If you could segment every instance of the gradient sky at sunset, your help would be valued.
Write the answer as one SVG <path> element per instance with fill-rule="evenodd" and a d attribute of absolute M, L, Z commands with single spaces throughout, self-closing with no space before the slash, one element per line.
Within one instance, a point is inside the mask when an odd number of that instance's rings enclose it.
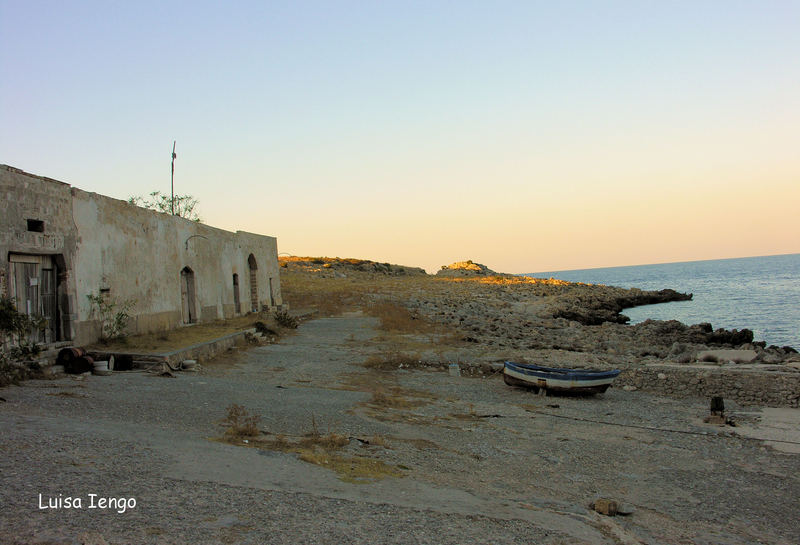
<path fill-rule="evenodd" d="M 498 1 L 310 2 L 54 2 L 0 0 L 0 162 L 117 198 L 169 189 L 172 142 L 177 139 L 176 192 L 196 195 L 206 224 L 278 236 L 279 252 L 364 258 L 426 267 L 431 273 L 446 263 L 469 258 L 504 272 L 526 272 L 800 252 L 800 2 Z"/>

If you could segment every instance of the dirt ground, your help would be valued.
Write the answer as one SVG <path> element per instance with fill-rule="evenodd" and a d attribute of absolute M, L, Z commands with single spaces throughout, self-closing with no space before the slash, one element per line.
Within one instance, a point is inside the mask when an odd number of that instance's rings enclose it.
<path fill-rule="evenodd" d="M 543 397 L 505 385 L 499 375 L 482 378 L 457 377 L 445 371 L 410 369 L 383 370 L 362 365 L 371 356 L 387 351 L 386 339 L 378 335 L 376 318 L 351 313 L 307 322 L 278 344 L 253 348 L 204 364 L 200 371 L 164 378 L 141 372 L 35 381 L 0 389 L 0 543 L 51 544 L 84 543 L 393 543 L 700 544 L 800 543 L 800 457 L 788 442 L 770 444 L 763 440 L 791 437 L 774 429 L 797 431 L 797 410 L 771 411 L 725 403 L 740 428 L 704 425 L 709 400 L 660 398 L 643 392 L 614 389 L 592 398 Z M 231 403 L 258 417 L 259 437 L 225 436 L 224 418 Z M 347 438 L 335 452 L 313 447 L 303 454 L 285 447 L 318 436 Z M 608 518 L 591 510 L 588 505 L 599 497 L 619 501 L 627 515 Z M 114 508 L 99 507 L 101 497 L 118 500 Z"/>

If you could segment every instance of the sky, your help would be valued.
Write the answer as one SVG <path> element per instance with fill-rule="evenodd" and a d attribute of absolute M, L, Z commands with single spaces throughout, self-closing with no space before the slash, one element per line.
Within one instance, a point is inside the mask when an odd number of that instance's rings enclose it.
<path fill-rule="evenodd" d="M 0 0 L 0 163 L 120 199 L 157 190 L 169 193 L 172 144 L 176 143 L 175 193 L 196 196 L 203 221 L 212 226 L 276 236 L 280 254 L 366 258 L 435 270 L 454 261 L 472 259 L 498 271 L 516 273 L 790 253 L 800 253 L 800 1 L 436 1 L 153 2 Z"/>

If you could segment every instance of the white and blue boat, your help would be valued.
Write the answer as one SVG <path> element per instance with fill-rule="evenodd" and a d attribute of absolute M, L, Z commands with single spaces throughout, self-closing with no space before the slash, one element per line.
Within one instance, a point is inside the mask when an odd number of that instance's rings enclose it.
<path fill-rule="evenodd" d="M 506 384 L 513 386 L 525 387 L 537 391 L 542 389 L 548 392 L 554 392 L 577 395 L 603 393 L 610 387 L 613 381 L 619 374 L 621 370 L 568 369 L 544 367 L 532 364 L 505 361 L 503 377 Z"/>

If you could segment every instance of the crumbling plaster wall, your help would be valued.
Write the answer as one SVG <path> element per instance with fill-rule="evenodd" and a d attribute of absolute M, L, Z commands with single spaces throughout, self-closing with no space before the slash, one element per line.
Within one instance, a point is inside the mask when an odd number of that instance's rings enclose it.
<path fill-rule="evenodd" d="M 230 232 L 174 216 L 144 209 L 120 200 L 81 190 L 55 180 L 33 175 L 6 165 L 0 165 L 0 288 L 7 294 L 8 257 L 10 253 L 44 254 L 58 256 L 63 274 L 60 283 L 66 337 L 80 345 L 96 341 L 101 328 L 87 295 L 100 293 L 114 301 L 135 300 L 129 333 L 142 333 L 171 329 L 184 323 L 180 272 L 187 266 L 194 274 L 196 321 L 202 322 L 235 315 L 233 275 L 238 274 L 241 315 L 250 311 L 250 271 L 247 259 L 252 255 L 257 263 L 256 290 L 258 309 L 281 304 L 276 238 L 242 232 Z M 44 232 L 28 232 L 26 219 L 44 220 Z"/>
<path fill-rule="evenodd" d="M 70 186 L 62 182 L 31 174 L 7 165 L 0 165 L 0 250 L 0 296 L 9 296 L 9 253 L 54 256 L 60 269 L 59 288 L 59 306 L 66 310 L 61 317 L 62 334 L 69 339 L 74 333 L 72 329 L 76 316 L 74 312 L 76 297 L 74 277 L 71 273 L 76 245 L 77 232 L 72 217 Z M 28 231 L 28 219 L 39 220 L 44 223 L 42 232 Z"/>
<path fill-rule="evenodd" d="M 187 266 L 194 274 L 194 304 L 198 321 L 202 322 L 234 316 L 233 274 L 238 274 L 242 314 L 250 311 L 249 298 L 250 293 L 248 259 L 252 253 L 258 264 L 257 282 L 259 307 L 270 306 L 269 277 L 273 277 L 273 297 L 276 305 L 281 305 L 276 238 L 239 232 L 233 233 L 167 214 L 150 211 L 119 200 L 72 188 L 73 214 L 79 234 L 75 263 L 77 290 L 80 294 L 101 293 L 116 302 L 135 300 L 130 333 L 140 333 L 171 329 L 185 322 L 181 289 L 181 271 Z M 79 302 L 78 312 L 80 319 L 77 330 L 78 339 L 96 337 L 98 324 L 93 321 L 90 301 L 84 296 Z"/>

